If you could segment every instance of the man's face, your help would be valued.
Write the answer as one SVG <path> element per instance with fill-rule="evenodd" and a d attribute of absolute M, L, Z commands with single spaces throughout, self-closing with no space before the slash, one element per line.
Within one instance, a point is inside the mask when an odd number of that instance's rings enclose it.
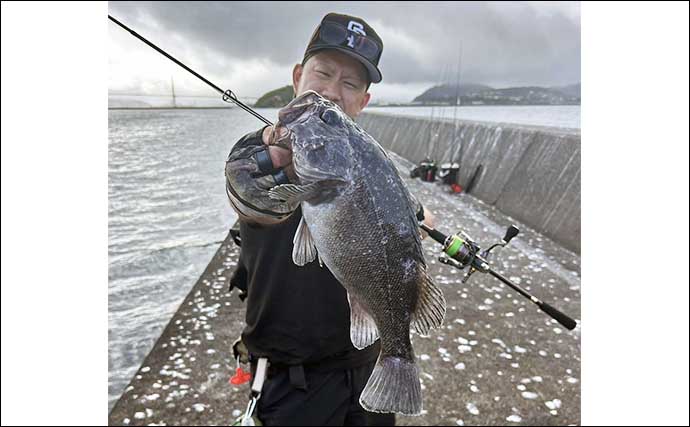
<path fill-rule="evenodd" d="M 355 118 L 369 102 L 370 95 L 367 91 L 368 80 L 366 71 L 363 65 L 351 57 L 336 50 L 328 49 L 318 52 L 310 57 L 304 65 L 298 64 L 293 68 L 293 86 L 297 97 L 308 90 L 314 90 L 327 99 L 335 103 L 349 116 Z"/>

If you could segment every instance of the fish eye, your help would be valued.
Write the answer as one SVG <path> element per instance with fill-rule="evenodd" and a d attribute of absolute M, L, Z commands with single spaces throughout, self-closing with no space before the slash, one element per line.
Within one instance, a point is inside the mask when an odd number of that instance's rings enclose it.
<path fill-rule="evenodd" d="M 330 108 L 326 110 L 321 114 L 321 119 L 326 123 L 333 126 L 336 125 L 340 124 L 341 119 L 337 112 L 333 109 Z"/>

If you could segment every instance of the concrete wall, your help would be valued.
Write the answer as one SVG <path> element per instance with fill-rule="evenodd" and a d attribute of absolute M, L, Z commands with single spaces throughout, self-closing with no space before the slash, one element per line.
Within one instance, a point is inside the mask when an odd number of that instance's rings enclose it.
<path fill-rule="evenodd" d="M 450 162 L 451 158 L 460 164 L 459 184 L 465 186 L 479 164 L 484 168 L 473 187 L 472 194 L 560 243 L 569 249 L 579 253 L 581 245 L 580 238 L 580 134 L 578 130 L 507 124 L 444 120 L 435 120 L 387 115 L 378 113 L 363 113 L 357 120 L 362 127 L 386 148 L 417 164 L 428 155 L 440 163 Z"/>

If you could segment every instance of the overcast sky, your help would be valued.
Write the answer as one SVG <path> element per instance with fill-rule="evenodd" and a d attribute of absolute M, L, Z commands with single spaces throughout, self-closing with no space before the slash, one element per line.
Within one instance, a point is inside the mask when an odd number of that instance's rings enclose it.
<path fill-rule="evenodd" d="M 110 1 L 109 13 L 222 88 L 230 88 L 240 96 L 258 96 L 269 90 L 291 83 L 291 71 L 294 64 L 300 62 L 309 38 L 322 17 L 329 12 L 347 13 L 365 19 L 383 39 L 384 48 L 380 66 L 384 81 L 370 89 L 374 101 L 408 101 L 429 87 L 442 81 L 455 82 L 459 52 L 461 51 L 461 82 L 482 83 L 497 87 L 536 85 L 541 86 L 565 85 L 580 82 L 580 2 L 434 2 L 412 3 L 372 2 L 126 2 Z M 178 94 L 215 95 L 212 89 L 113 23 L 109 23 L 109 92 L 152 94 L 169 93 L 171 76 Z"/>

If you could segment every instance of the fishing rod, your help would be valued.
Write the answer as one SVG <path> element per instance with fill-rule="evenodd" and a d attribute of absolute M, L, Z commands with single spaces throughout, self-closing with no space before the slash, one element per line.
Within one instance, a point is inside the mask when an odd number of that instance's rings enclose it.
<path fill-rule="evenodd" d="M 455 158 L 456 150 L 453 150 L 452 146 L 456 143 L 457 139 L 457 110 L 461 103 L 460 88 L 461 66 L 462 46 L 462 42 L 460 42 L 459 51 L 457 72 L 456 87 L 456 93 L 455 104 L 453 112 L 453 121 L 454 125 L 453 136 L 450 153 L 451 153 L 451 157 L 450 161 L 451 167 L 455 162 Z M 460 144 L 458 151 L 462 149 L 462 140 Z M 459 164 L 461 159 L 458 159 L 458 164 Z"/>
<path fill-rule="evenodd" d="M 163 55 L 195 76 L 221 94 L 223 102 L 233 103 L 243 109 L 268 125 L 273 125 L 273 123 L 245 104 L 240 101 L 232 90 L 228 89 L 224 91 L 220 88 L 190 68 L 160 48 L 110 15 L 107 15 L 109 19 Z"/>
<path fill-rule="evenodd" d="M 495 244 L 488 249 L 479 253 L 480 248 L 465 233 L 461 233 L 464 239 L 456 235 L 448 236 L 423 224 L 419 224 L 421 228 L 425 230 L 432 238 L 444 246 L 444 251 L 449 257 L 441 257 L 440 262 L 462 269 L 469 266 L 470 268 L 463 281 L 463 283 L 476 271 L 488 273 L 500 280 L 534 303 L 564 326 L 570 330 L 574 329 L 576 325 L 575 321 L 550 305 L 541 301 L 510 281 L 491 268 L 486 259 L 490 251 L 498 246 L 505 246 L 518 233 L 518 229 L 513 226 L 509 227 L 502 243 Z M 166 52 L 113 17 L 108 15 L 109 19 L 166 57 L 192 74 L 221 94 L 223 102 L 234 103 L 268 125 L 273 125 L 270 121 L 245 104 L 239 101 L 232 90 L 223 90 Z"/>
<path fill-rule="evenodd" d="M 439 257 L 440 262 L 462 270 L 467 267 L 470 267 L 462 280 L 464 284 L 474 272 L 488 273 L 516 291 L 536 305 L 543 311 L 569 330 L 573 330 L 577 325 L 576 321 L 547 303 L 540 300 L 493 269 L 487 260 L 490 252 L 497 247 L 504 247 L 519 233 L 519 229 L 513 225 L 509 226 L 501 242 L 495 244 L 483 251 L 466 233 L 462 232 L 457 235 L 446 235 L 420 222 L 420 228 L 427 232 L 432 239 L 443 245 L 444 256 Z"/>

